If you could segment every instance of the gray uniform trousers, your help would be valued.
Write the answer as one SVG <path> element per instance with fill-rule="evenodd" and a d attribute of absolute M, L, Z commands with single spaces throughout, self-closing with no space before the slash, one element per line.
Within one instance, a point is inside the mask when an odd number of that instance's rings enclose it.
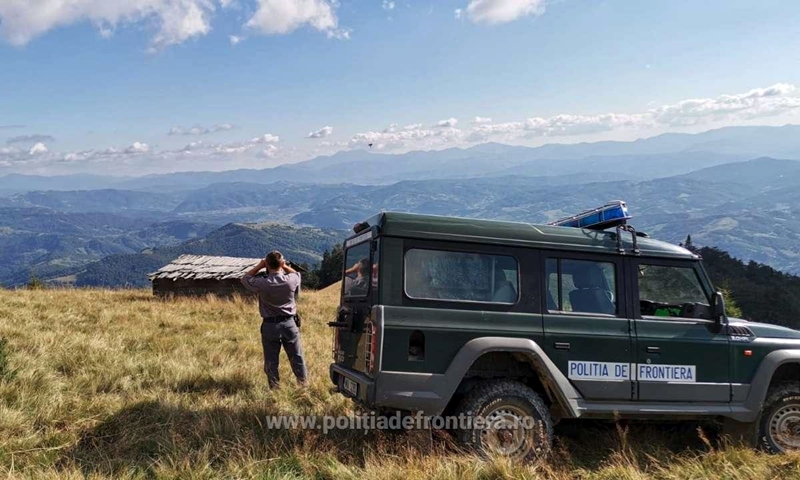
<path fill-rule="evenodd" d="M 299 330 L 293 317 L 278 323 L 262 322 L 261 329 L 261 336 L 264 355 L 264 370 L 271 388 L 277 387 L 279 383 L 279 357 L 281 346 L 285 349 L 290 361 L 291 367 L 298 381 L 303 385 L 307 379 L 307 370 L 303 356 Z"/>

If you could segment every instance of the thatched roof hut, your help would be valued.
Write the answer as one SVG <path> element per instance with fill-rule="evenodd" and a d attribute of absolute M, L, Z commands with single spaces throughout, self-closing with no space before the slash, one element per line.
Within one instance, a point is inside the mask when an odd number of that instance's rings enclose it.
<path fill-rule="evenodd" d="M 149 276 L 153 286 L 153 295 L 162 296 L 172 295 L 199 296 L 211 293 L 221 296 L 229 296 L 235 293 L 250 294 L 241 284 L 240 279 L 249 270 L 262 260 L 258 258 L 251 258 L 193 255 L 182 255 Z M 300 271 L 304 271 L 300 266 L 287 262 L 294 268 Z"/>

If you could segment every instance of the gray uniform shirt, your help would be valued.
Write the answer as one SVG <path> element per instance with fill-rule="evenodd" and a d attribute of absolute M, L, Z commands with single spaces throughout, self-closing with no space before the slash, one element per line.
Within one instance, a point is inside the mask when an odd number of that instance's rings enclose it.
<path fill-rule="evenodd" d="M 259 310 L 262 318 L 271 317 L 296 315 L 296 309 L 295 297 L 300 293 L 301 278 L 299 273 L 284 274 L 280 273 L 273 273 L 263 277 L 249 276 L 245 275 L 241 280 L 244 287 L 251 291 L 258 293 L 259 303 Z"/>

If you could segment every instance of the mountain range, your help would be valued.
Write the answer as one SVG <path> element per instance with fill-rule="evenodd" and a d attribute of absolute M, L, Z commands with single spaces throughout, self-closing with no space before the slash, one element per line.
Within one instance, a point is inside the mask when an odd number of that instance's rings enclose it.
<path fill-rule="evenodd" d="M 696 244 L 717 246 L 742 259 L 763 262 L 787 272 L 800 273 L 800 164 L 800 155 L 800 126 L 778 127 L 733 127 L 696 134 L 668 134 L 631 142 L 607 142 L 545 146 L 534 148 L 487 143 L 470 148 L 388 155 L 361 151 L 349 151 L 270 169 L 180 173 L 129 178 L 88 176 L 46 177 L 16 175 L 0 178 L 0 243 L 0 284 L 16 285 L 35 275 L 44 278 L 88 279 L 90 270 L 97 279 L 128 255 L 144 255 L 154 266 L 171 255 L 194 253 L 259 256 L 264 252 L 247 250 L 248 241 L 261 250 L 279 242 L 278 238 L 314 238 L 313 248 L 296 250 L 303 261 L 313 263 L 332 240 L 339 241 L 351 225 L 383 209 L 542 223 L 615 199 L 626 199 L 635 218 L 634 225 L 656 237 L 676 243 L 691 235 Z M 232 229 L 240 239 L 220 243 L 220 234 Z M 277 224 L 304 226 L 312 229 L 281 230 Z M 297 242 L 289 242 L 283 248 L 293 248 Z"/>
<path fill-rule="evenodd" d="M 549 176 L 576 173 L 591 174 L 594 167 L 619 175 L 625 174 L 634 179 L 643 179 L 684 173 L 704 167 L 762 156 L 800 159 L 800 125 L 787 125 L 780 127 L 728 127 L 695 134 L 669 133 L 630 142 L 616 141 L 569 144 L 549 144 L 534 148 L 490 143 L 481 144 L 468 148 L 453 148 L 436 151 L 414 151 L 402 154 L 382 154 L 364 150 L 350 150 L 297 163 L 259 170 L 245 169 L 217 172 L 185 172 L 145 176 L 137 178 L 88 175 L 84 174 L 55 177 L 32 176 L 16 174 L 0 177 L 0 191 L 17 192 L 36 190 L 80 190 L 106 188 L 143 191 L 192 189 L 216 183 L 246 182 L 257 183 L 295 182 L 310 183 L 343 183 L 370 184 L 436 178 L 464 178 L 523 174 L 531 176 Z"/>

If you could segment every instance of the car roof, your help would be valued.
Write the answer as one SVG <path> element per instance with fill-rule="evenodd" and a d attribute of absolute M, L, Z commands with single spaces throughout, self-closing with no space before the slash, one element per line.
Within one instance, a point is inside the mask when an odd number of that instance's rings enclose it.
<path fill-rule="evenodd" d="M 616 231 L 599 231 L 569 227 L 562 227 L 515 222 L 441 216 L 391 212 L 384 212 L 365 221 L 370 227 L 377 226 L 380 235 L 428 240 L 441 240 L 485 244 L 516 246 L 560 250 L 618 254 L 616 235 Z M 688 250 L 672 244 L 648 238 L 638 237 L 637 241 L 641 256 L 695 259 L 700 258 Z M 628 254 L 633 250 L 631 234 L 623 234 L 623 246 Z"/>

